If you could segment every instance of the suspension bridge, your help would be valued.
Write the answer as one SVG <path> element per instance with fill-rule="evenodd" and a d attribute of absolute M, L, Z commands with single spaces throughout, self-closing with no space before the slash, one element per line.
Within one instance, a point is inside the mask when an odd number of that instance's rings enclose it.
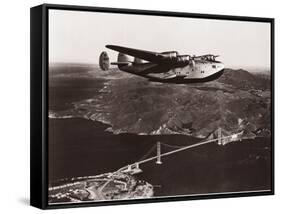
<path fill-rule="evenodd" d="M 242 137 L 243 131 L 238 133 L 229 135 L 227 136 L 223 136 L 221 128 L 220 127 L 217 131 L 217 137 L 215 138 L 199 142 L 191 145 L 183 146 L 178 146 L 166 144 L 167 143 L 158 142 L 154 145 L 152 147 L 140 160 L 128 165 L 123 167 L 118 170 L 117 171 L 117 172 L 121 172 L 128 173 L 132 175 L 134 174 L 138 174 L 142 172 L 140 165 L 151 161 L 156 160 L 156 164 L 162 164 L 162 157 L 168 156 L 183 151 L 197 147 L 212 143 L 216 143 L 221 146 L 223 146 L 231 142 L 237 141 L 241 141 Z M 161 148 L 164 147 L 162 146 L 175 149 L 169 152 L 161 153 Z M 148 156 L 154 151 L 156 147 L 156 155 L 151 157 Z"/>

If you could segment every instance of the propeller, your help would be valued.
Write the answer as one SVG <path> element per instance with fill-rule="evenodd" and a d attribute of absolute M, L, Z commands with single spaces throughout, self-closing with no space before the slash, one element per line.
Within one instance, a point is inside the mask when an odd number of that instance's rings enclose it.
<path fill-rule="evenodd" d="M 196 59 L 201 60 L 211 61 L 215 61 L 218 56 L 219 58 L 219 55 L 215 55 L 209 54 L 208 55 L 204 55 L 198 56 L 194 55 L 190 56 L 190 64 L 193 68 L 194 67 L 196 63 L 195 61 Z"/>
<path fill-rule="evenodd" d="M 191 66 L 194 67 L 195 67 L 195 61 L 196 60 L 192 59 L 189 61 L 191 62 Z"/>
<path fill-rule="evenodd" d="M 219 58 L 219 55 L 216 55 L 209 54 L 205 55 L 197 56 L 193 55 L 191 58 L 194 60 L 197 59 L 204 60 L 215 61 L 218 56 Z"/>
<path fill-rule="evenodd" d="M 212 56 L 214 61 L 215 61 L 218 56 L 219 58 L 219 55 L 210 55 Z"/>
<path fill-rule="evenodd" d="M 190 57 L 190 65 L 193 67 L 195 67 L 195 59 L 198 57 L 195 55 L 191 56 Z"/>

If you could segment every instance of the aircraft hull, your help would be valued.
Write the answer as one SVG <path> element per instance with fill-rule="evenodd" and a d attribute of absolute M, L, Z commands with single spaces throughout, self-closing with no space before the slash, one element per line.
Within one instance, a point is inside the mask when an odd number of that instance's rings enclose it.
<path fill-rule="evenodd" d="M 215 73 L 209 76 L 202 78 L 192 78 L 184 79 L 184 77 L 180 76 L 174 77 L 176 78 L 168 79 L 164 79 L 153 77 L 149 77 L 148 80 L 151 81 L 155 82 L 170 83 L 180 84 L 189 83 L 202 83 L 212 81 L 217 79 L 224 73 L 224 69 L 222 69 L 222 70 Z"/>
<path fill-rule="evenodd" d="M 136 49 L 113 45 L 106 45 L 106 47 L 112 50 L 119 52 L 117 62 L 111 63 L 113 65 L 117 65 L 120 70 L 136 75 L 144 77 L 150 81 L 166 83 L 175 83 L 179 84 L 190 83 L 198 83 L 212 81 L 218 79 L 222 75 L 224 71 L 224 67 L 223 63 L 215 60 L 217 56 L 211 55 L 206 55 L 190 57 L 189 55 L 179 55 L 176 51 L 162 52 L 160 53 Z M 102 61 L 101 66 L 101 70 L 107 62 L 103 52 L 101 56 Z M 130 57 L 134 57 L 134 60 L 130 59 Z"/>

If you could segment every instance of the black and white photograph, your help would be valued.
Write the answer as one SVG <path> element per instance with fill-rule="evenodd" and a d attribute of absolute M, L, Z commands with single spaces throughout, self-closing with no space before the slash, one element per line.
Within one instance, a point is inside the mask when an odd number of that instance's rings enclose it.
<path fill-rule="evenodd" d="M 48 205 L 95 203 L 96 202 L 131 201 L 172 198 L 253 193 L 258 194 L 273 192 L 272 151 L 273 140 L 272 117 L 272 47 L 271 22 L 246 20 L 186 16 L 142 14 L 56 9 L 48 9 L 48 147 L 48 178 Z"/>

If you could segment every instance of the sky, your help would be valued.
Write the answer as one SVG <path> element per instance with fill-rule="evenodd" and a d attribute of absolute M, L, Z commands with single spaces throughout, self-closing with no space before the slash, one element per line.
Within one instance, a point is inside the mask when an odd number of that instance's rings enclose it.
<path fill-rule="evenodd" d="M 237 68 L 270 68 L 270 23 L 233 21 L 202 19 L 136 15 L 106 13 L 60 10 L 49 10 L 49 59 L 50 63 L 57 62 L 85 63 L 98 64 L 99 56 L 102 51 L 107 51 L 111 61 L 116 61 L 117 57 L 117 53 L 111 50 L 105 48 L 105 45 L 112 44 L 158 52 L 171 51 L 177 51 L 181 54 L 197 55 L 208 54 L 221 55 L 218 59 L 224 63 L 226 67 Z"/>

